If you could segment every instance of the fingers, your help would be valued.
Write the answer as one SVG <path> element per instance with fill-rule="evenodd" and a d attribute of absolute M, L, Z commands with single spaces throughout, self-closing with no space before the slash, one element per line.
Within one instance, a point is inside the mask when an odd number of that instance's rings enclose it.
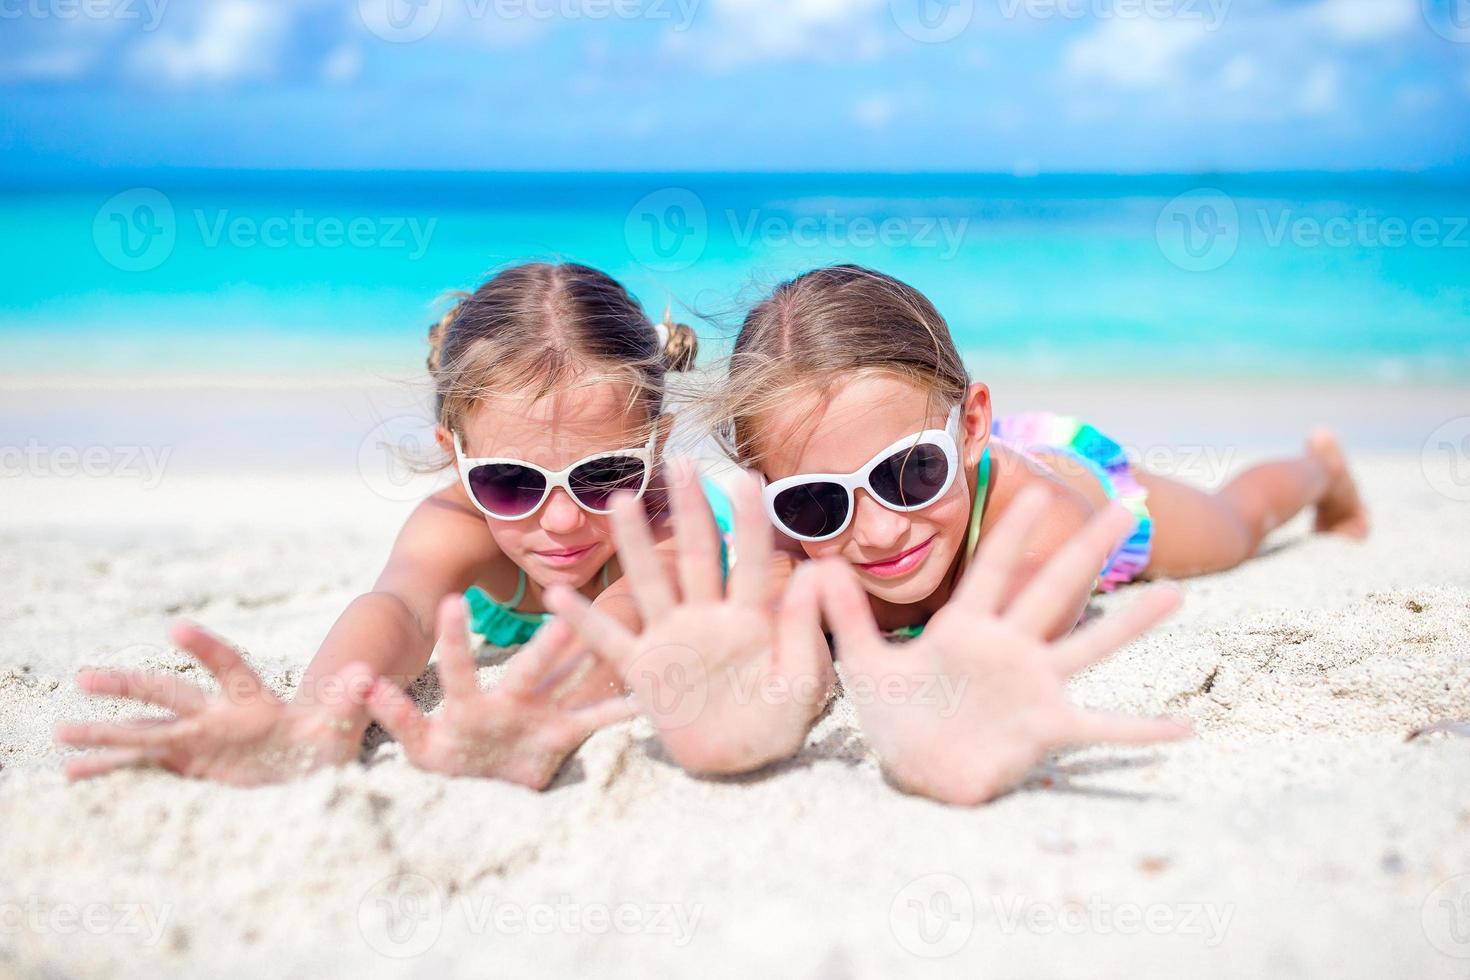
<path fill-rule="evenodd" d="M 636 704 L 629 698 L 624 696 L 615 696 L 581 708 L 573 709 L 570 714 L 583 728 L 585 732 L 589 734 L 600 729 L 634 717 L 637 712 Z"/>
<path fill-rule="evenodd" d="M 389 680 L 379 678 L 368 693 L 367 708 L 372 717 L 400 743 L 411 758 L 419 755 L 425 747 L 429 730 L 429 721 L 406 694 Z"/>
<path fill-rule="evenodd" d="M 62 769 L 69 780 L 76 781 L 97 777 L 117 770 L 161 761 L 167 751 L 159 749 L 111 749 L 90 753 L 84 756 L 67 760 Z"/>
<path fill-rule="evenodd" d="M 984 536 L 951 601 L 962 603 L 962 608 L 978 614 L 987 615 L 996 613 L 1007 591 L 1024 552 L 1024 546 L 1048 505 L 1048 492 L 1038 487 L 1028 487 L 1020 492 L 988 534 Z"/>
<path fill-rule="evenodd" d="M 1047 561 L 1005 611 L 1004 618 L 1028 635 L 1041 635 L 1055 624 L 1061 603 L 1065 603 L 1090 586 L 1104 566 L 1109 555 L 1136 524 L 1136 518 L 1120 505 L 1113 504 L 1093 517 Z"/>
<path fill-rule="evenodd" d="M 56 726 L 53 733 L 55 741 L 60 744 L 76 747 L 166 748 L 200 737 L 202 728 L 194 718 L 181 721 L 172 719 L 145 719 L 132 722 L 116 723 L 64 723 Z"/>
<path fill-rule="evenodd" d="M 678 570 L 682 596 L 684 603 L 720 601 L 724 594 L 719 559 L 719 531 L 694 466 L 685 458 L 673 463 L 673 485 L 671 490 Z"/>
<path fill-rule="evenodd" d="M 256 673 L 245 663 L 236 650 L 216 635 L 192 623 L 181 622 L 174 625 L 169 632 L 170 639 L 177 646 L 188 651 L 213 675 L 232 698 L 249 699 L 261 698 L 274 700 L 274 696 L 263 684 Z"/>
<path fill-rule="evenodd" d="M 1060 744 L 1107 743 L 1141 745 L 1182 739 L 1192 735 L 1192 728 L 1186 721 L 1166 718 L 1146 718 L 1097 712 L 1078 711 L 1074 713 L 1071 723 L 1066 726 Z"/>
<path fill-rule="evenodd" d="M 1127 643 L 1148 631 L 1178 608 L 1182 601 L 1182 593 L 1175 586 L 1156 586 L 1150 588 L 1138 599 L 1122 609 L 1108 614 L 1052 646 L 1052 654 L 1059 676 L 1066 678 L 1106 658 Z"/>
<path fill-rule="evenodd" d="M 436 660 L 440 680 L 446 701 L 468 701 L 480 693 L 470 644 L 465 600 L 460 595 L 451 595 L 442 600 L 439 607 L 437 623 L 438 641 Z"/>
<path fill-rule="evenodd" d="M 379 675 L 365 663 L 353 662 L 342 668 L 337 675 L 342 687 L 341 696 L 321 702 L 331 717 L 339 719 L 349 719 L 357 715 L 365 707 L 366 701 Z"/>
<path fill-rule="evenodd" d="M 557 586 L 547 590 L 543 597 L 549 609 L 566 622 L 595 654 L 612 665 L 622 677 L 635 659 L 635 637 L 626 627 L 594 606 L 583 596 L 564 586 Z"/>
<path fill-rule="evenodd" d="M 764 512 L 760 485 L 754 476 L 747 471 L 742 471 L 737 476 L 733 490 L 735 552 L 739 559 L 730 571 L 729 598 L 734 602 L 744 605 L 765 605 L 766 581 L 773 551 L 772 530 Z"/>
<path fill-rule="evenodd" d="M 636 604 L 645 623 L 656 622 L 668 614 L 675 604 L 673 592 L 655 551 L 655 545 L 642 501 L 629 494 L 619 494 L 613 502 L 612 524 L 624 577 L 628 579 Z"/>
<path fill-rule="evenodd" d="M 778 662 L 777 668 L 783 672 L 798 672 L 811 667 L 814 656 L 800 657 L 800 652 L 810 650 L 822 658 L 828 657 L 825 641 L 821 637 L 822 571 L 815 562 L 805 562 L 797 568 L 781 598 L 776 614 L 776 649 L 783 659 L 795 652 L 799 655 L 791 658 L 794 662 Z"/>
<path fill-rule="evenodd" d="M 84 669 L 77 675 L 77 684 L 85 692 L 94 696 L 119 697 L 159 706 L 182 716 L 193 714 L 204 709 L 208 702 L 207 695 L 196 686 L 159 672 L 105 669 Z"/>
<path fill-rule="evenodd" d="M 560 673 L 569 660 L 581 655 L 575 631 L 562 619 L 552 619 L 539 629 L 529 643 L 513 656 L 499 686 L 514 693 L 530 693 Z"/>
<path fill-rule="evenodd" d="M 837 560 L 815 562 L 809 574 L 817 579 L 821 607 L 834 633 L 839 659 L 860 671 L 876 673 L 884 669 L 885 654 L 892 652 L 878 630 L 872 611 L 869 598 L 849 566 Z"/>

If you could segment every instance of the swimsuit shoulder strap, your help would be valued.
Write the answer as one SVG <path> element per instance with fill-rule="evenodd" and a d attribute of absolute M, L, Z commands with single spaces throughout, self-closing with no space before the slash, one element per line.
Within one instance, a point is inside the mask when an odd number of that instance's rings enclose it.
<path fill-rule="evenodd" d="M 518 567 L 518 581 L 516 589 L 513 596 L 504 604 L 507 609 L 512 611 L 516 610 L 525 595 L 527 584 L 527 576 L 524 569 Z"/>
<path fill-rule="evenodd" d="M 991 457 L 988 445 L 977 465 L 977 481 L 967 533 L 964 565 L 968 566 L 978 546 L 984 509 L 987 502 L 991 470 Z"/>

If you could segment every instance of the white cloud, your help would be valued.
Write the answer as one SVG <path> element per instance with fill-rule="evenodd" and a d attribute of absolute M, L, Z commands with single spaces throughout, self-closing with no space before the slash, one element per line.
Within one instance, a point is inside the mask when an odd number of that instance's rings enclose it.
<path fill-rule="evenodd" d="M 177 82 L 227 82 L 269 77 L 277 73 L 281 53 L 286 39 L 289 16 L 280 6 L 249 0 L 223 0 L 207 7 L 188 35 L 178 33 L 154 36 L 135 47 L 131 53 L 130 66 L 135 75 Z"/>
<path fill-rule="evenodd" d="M 356 44 L 343 44 L 331 52 L 324 61 L 321 68 L 322 79 L 333 82 L 346 82 L 358 76 L 363 64 L 362 50 Z"/>
<path fill-rule="evenodd" d="M 1313 67 L 1298 90 L 1295 105 L 1302 114 L 1313 115 L 1325 114 L 1335 108 L 1338 102 L 1341 85 L 1341 70 L 1335 63 L 1319 63 Z"/>
<path fill-rule="evenodd" d="M 1064 67 L 1068 74 L 1078 79 L 1104 82 L 1118 88 L 1135 89 L 1177 84 L 1185 77 L 1184 60 L 1192 51 L 1208 40 L 1208 30 L 1201 21 L 1140 19 L 1106 21 L 1094 32 L 1072 42 L 1064 54 Z"/>
<path fill-rule="evenodd" d="M 692 56 L 706 66 L 721 70 L 749 62 L 833 57 L 870 59 L 880 56 L 885 48 L 883 32 L 874 15 L 886 11 L 886 0 L 705 0 L 709 14 L 702 17 L 694 29 L 666 35 L 666 47 L 670 52 Z"/>
<path fill-rule="evenodd" d="M 1228 92 L 1246 92 L 1260 76 L 1260 68 L 1256 58 L 1247 54 L 1237 54 L 1229 60 L 1221 71 L 1218 80 L 1221 89 Z"/>
<path fill-rule="evenodd" d="M 862 126 L 873 129 L 880 129 L 887 126 L 896 116 L 899 108 L 897 99 L 890 95 L 878 94 L 859 99 L 852 108 L 852 118 Z"/>
<path fill-rule="evenodd" d="M 1386 39 L 1413 27 L 1419 20 L 1419 0 L 1322 0 L 1308 10 L 1306 16 L 1310 26 L 1318 26 L 1340 42 L 1365 42 Z"/>
<path fill-rule="evenodd" d="M 1068 113 L 1075 118 L 1099 119 L 1129 113 L 1176 119 L 1270 122 L 1342 112 L 1353 77 L 1345 68 L 1369 57 L 1362 45 L 1391 42 L 1418 24 L 1417 0 L 1317 0 L 1309 5 L 1286 7 L 1258 4 L 1235 10 L 1220 30 L 1208 30 L 1199 22 L 1147 18 L 1104 22 L 1069 44 L 1062 61 Z"/>

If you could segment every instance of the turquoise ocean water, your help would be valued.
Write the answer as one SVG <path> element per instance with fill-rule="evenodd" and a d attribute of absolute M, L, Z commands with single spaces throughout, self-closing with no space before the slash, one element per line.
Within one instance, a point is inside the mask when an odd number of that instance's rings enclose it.
<path fill-rule="evenodd" d="M 857 262 L 897 275 L 925 291 L 945 315 L 979 378 L 991 370 L 1052 377 L 1111 375 L 1280 376 L 1452 381 L 1470 380 L 1470 186 L 1429 178 L 1371 174 L 1126 177 L 903 175 L 688 175 L 156 172 L 102 175 L 57 186 L 0 186 L 0 372 L 50 374 L 197 371 L 300 375 L 364 369 L 407 373 L 421 363 L 423 332 L 444 291 L 470 287 L 499 266 L 527 258 L 568 258 L 599 266 L 624 282 L 657 314 L 667 304 L 705 335 L 707 351 L 719 353 L 747 305 L 791 273 L 831 262 Z"/>

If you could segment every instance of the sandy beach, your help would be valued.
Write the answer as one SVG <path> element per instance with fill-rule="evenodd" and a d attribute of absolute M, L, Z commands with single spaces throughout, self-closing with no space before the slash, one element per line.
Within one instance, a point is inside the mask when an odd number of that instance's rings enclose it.
<path fill-rule="evenodd" d="M 1407 742 L 1408 733 L 1443 718 L 1470 718 L 1470 551 L 1470 390 L 1362 385 L 1139 385 L 1130 397 L 1050 380 L 997 389 L 997 404 L 1083 413 L 1153 464 L 1211 483 L 1266 454 L 1291 448 L 1319 420 L 1339 425 L 1372 512 L 1375 533 L 1364 543 L 1312 535 L 1305 517 L 1278 532 L 1264 556 L 1232 572 L 1187 582 L 1185 608 L 1161 628 L 1076 679 L 1075 698 L 1092 707 L 1187 716 L 1198 735 L 1167 748 L 1063 751 L 993 805 L 967 811 L 906 796 L 887 785 L 867 752 L 850 702 L 837 701 L 792 761 L 740 779 L 693 779 L 665 760 L 643 721 L 594 735 L 547 792 L 417 772 L 390 741 L 370 749 L 365 764 L 317 773 L 295 784 L 243 791 L 141 770 L 68 786 L 49 730 L 59 720 L 132 716 L 137 708 L 82 698 L 70 678 L 81 664 L 165 667 L 195 678 L 203 672 L 162 640 L 167 622 L 186 615 L 237 641 L 276 690 L 288 693 L 341 607 L 371 584 L 400 521 L 428 485 L 386 464 L 380 445 L 415 438 L 413 386 L 222 387 L 198 379 L 144 387 L 29 381 L 0 388 L 0 445 L 10 447 L 0 485 L 0 976 L 515 976 L 1044 977 L 1464 977 L 1470 973 L 1470 740 L 1439 733 Z M 484 650 L 482 680 L 492 682 L 505 656 Z M 1101 616 L 1129 599 L 1128 590 L 1095 603 Z"/>

